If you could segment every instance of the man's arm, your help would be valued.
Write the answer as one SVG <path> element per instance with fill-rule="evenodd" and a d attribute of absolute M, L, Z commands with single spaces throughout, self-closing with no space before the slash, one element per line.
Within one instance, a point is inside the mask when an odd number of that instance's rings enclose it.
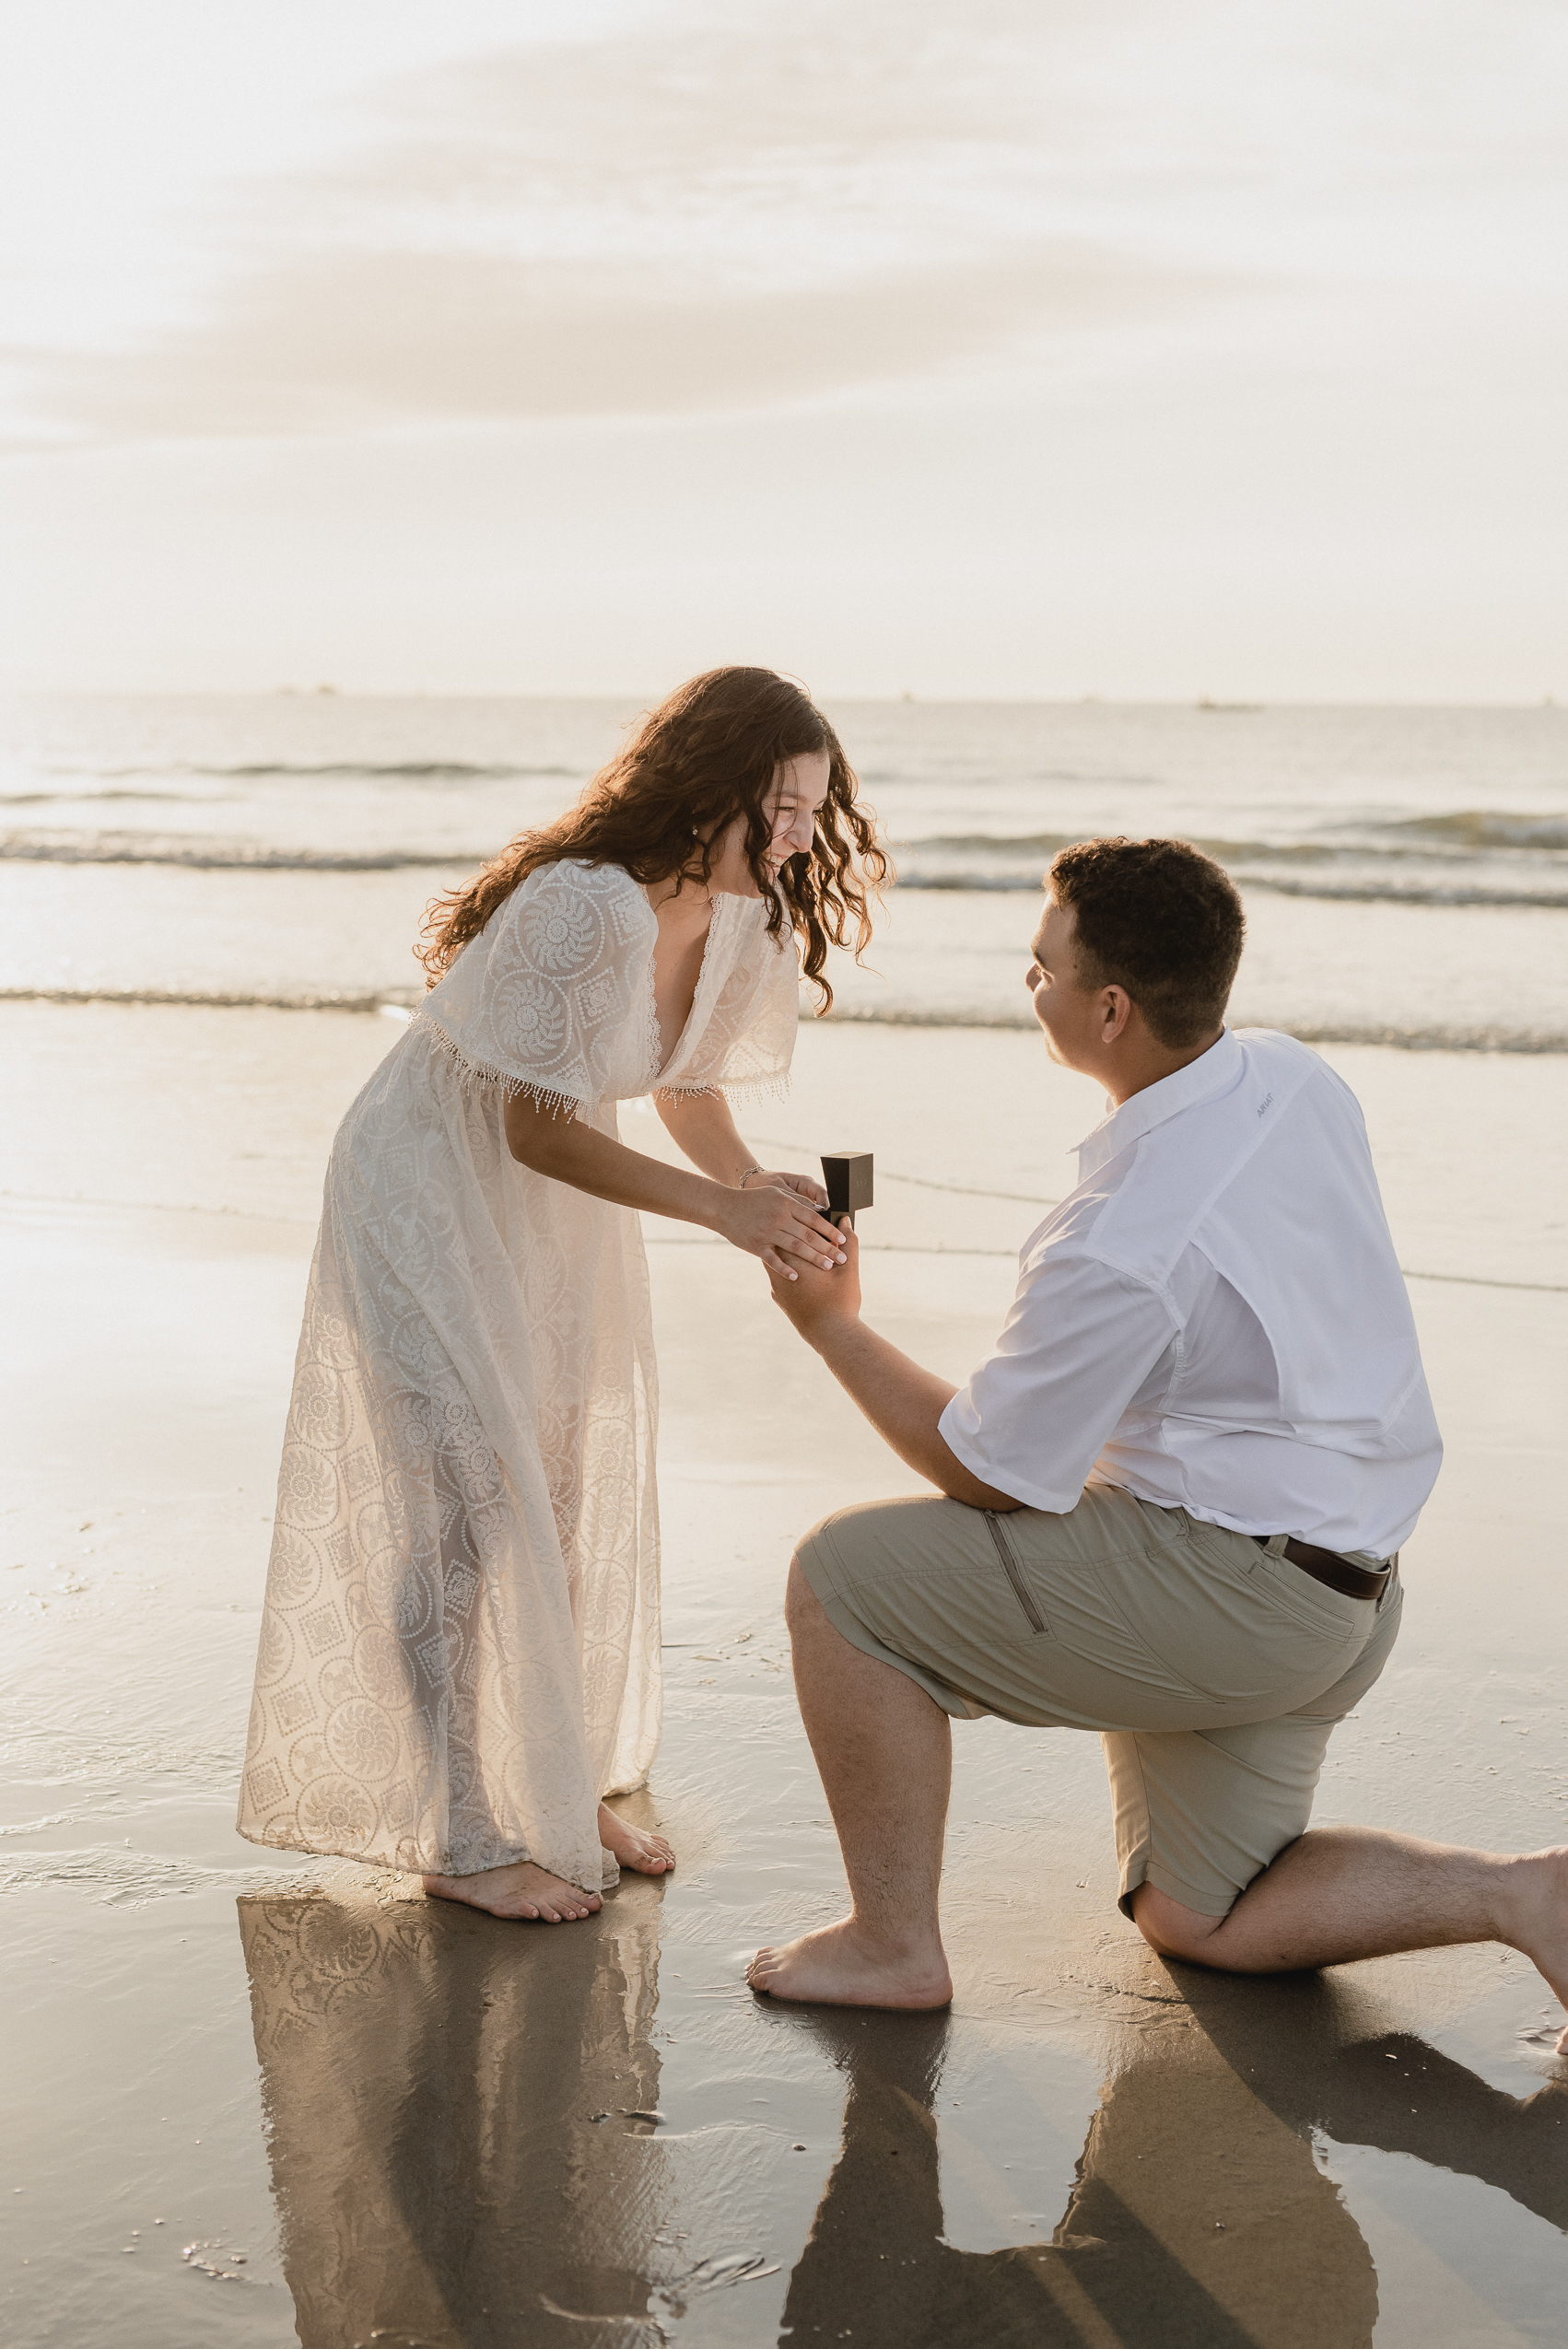
<path fill-rule="evenodd" d="M 843 1228 L 848 1262 L 828 1274 L 802 1268 L 794 1283 L 771 1276 L 775 1300 L 822 1359 L 876 1431 L 907 1465 L 950 1497 L 977 1509 L 1009 1513 L 1021 1505 L 1015 1498 L 981 1481 L 957 1458 L 939 1432 L 939 1420 L 957 1388 L 913 1361 L 861 1320 L 857 1243 L 847 1224 Z"/>

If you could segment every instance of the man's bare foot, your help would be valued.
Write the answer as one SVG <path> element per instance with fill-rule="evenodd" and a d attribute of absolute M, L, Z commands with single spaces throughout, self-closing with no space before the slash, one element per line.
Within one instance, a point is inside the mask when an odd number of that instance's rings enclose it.
<path fill-rule="evenodd" d="M 1568 1847 L 1559 1847 L 1527 1855 L 1514 1864 L 1515 1884 L 1508 1940 L 1534 1963 L 1563 2006 L 1568 2009 Z M 1568 2056 L 1568 2030 L 1566 2027 L 1557 2040 L 1557 2052 Z"/>
<path fill-rule="evenodd" d="M 602 1801 L 598 1810 L 598 1830 L 602 1843 L 612 1852 L 621 1866 L 640 1873 L 657 1876 L 669 1871 L 676 1864 L 673 1847 L 661 1837 L 631 1825 Z"/>
<path fill-rule="evenodd" d="M 783 1947 L 759 1949 L 748 1968 L 746 1980 L 755 1993 L 788 2001 L 900 2009 L 933 2009 L 949 2004 L 954 1988 L 940 1941 L 933 1933 L 928 1940 L 898 1946 L 876 1942 L 852 1919 L 804 1935 Z"/>
<path fill-rule="evenodd" d="M 423 1882 L 426 1894 L 476 1907 L 499 1918 L 544 1922 L 551 1924 L 585 1918 L 602 1908 L 598 1894 L 587 1892 L 532 1863 L 516 1863 L 465 1876 L 425 1875 Z"/>

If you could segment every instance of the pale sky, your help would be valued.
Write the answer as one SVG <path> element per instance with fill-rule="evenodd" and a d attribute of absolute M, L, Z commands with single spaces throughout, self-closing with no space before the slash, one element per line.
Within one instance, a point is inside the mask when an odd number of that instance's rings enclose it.
<path fill-rule="evenodd" d="M 1568 10 L 1555 0 L 3 0 L 0 134 L 6 684 L 60 689 L 258 690 L 331 680 L 346 691 L 647 693 L 727 659 L 782 667 L 826 695 L 1476 700 L 1568 697 Z"/>

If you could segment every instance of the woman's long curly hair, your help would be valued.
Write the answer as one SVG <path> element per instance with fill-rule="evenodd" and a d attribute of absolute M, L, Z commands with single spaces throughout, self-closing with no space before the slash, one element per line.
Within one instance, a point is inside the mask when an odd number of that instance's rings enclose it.
<path fill-rule="evenodd" d="M 857 781 L 833 729 L 800 687 L 765 668 L 726 667 L 689 680 L 644 718 L 622 751 L 594 777 L 577 803 L 551 823 L 522 833 L 468 883 L 430 904 L 418 952 L 433 986 L 509 894 L 539 866 L 567 859 L 618 864 L 643 885 L 677 876 L 706 884 L 725 826 L 743 814 L 747 864 L 769 911 L 767 932 L 776 938 L 787 921 L 802 944 L 802 970 L 818 990 L 820 1012 L 830 1008 L 834 991 L 823 974 L 829 942 L 861 954 L 872 938 L 870 906 L 891 867 L 876 838 L 874 815 L 856 805 Z M 772 877 L 763 860 L 772 840 L 768 804 L 779 765 L 820 751 L 830 756 L 829 779 L 810 849 L 787 859 Z"/>

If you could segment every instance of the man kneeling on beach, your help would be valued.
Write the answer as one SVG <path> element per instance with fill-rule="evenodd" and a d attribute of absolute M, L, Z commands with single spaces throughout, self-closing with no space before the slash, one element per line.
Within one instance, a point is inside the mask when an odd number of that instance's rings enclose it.
<path fill-rule="evenodd" d="M 1222 870 L 1181 842 L 1103 840 L 1067 848 L 1054 862 L 1027 979 L 1052 1058 L 1104 1084 L 1110 1114 L 1079 1149 L 1079 1186 L 1025 1243 L 1015 1300 L 991 1355 L 957 1393 L 862 1322 L 855 1243 L 842 1269 L 774 1284 L 778 1303 L 894 1451 L 939 1490 L 836 1513 L 801 1543 L 787 1603 L 800 1704 L 842 1847 L 854 1903 L 849 1919 L 754 1958 L 751 1985 L 781 1999 L 913 2008 L 942 2006 L 953 1990 L 937 1921 L 954 1716 L 1099 1731 L 1112 1783 L 1122 1909 L 1160 1953 L 1243 1973 L 1291 1970 L 1437 1945 L 1501 1940 L 1531 1957 L 1560 1997 L 1568 1995 L 1568 1850 L 1510 1859 L 1359 1827 L 1305 1831 L 1330 1731 L 1371 1689 L 1393 1648 L 1401 1613 L 1398 1557 L 1434 1482 L 1442 1450 L 1357 1102 L 1320 1058 L 1289 1036 L 1223 1024 L 1244 937 L 1241 902 Z"/>

